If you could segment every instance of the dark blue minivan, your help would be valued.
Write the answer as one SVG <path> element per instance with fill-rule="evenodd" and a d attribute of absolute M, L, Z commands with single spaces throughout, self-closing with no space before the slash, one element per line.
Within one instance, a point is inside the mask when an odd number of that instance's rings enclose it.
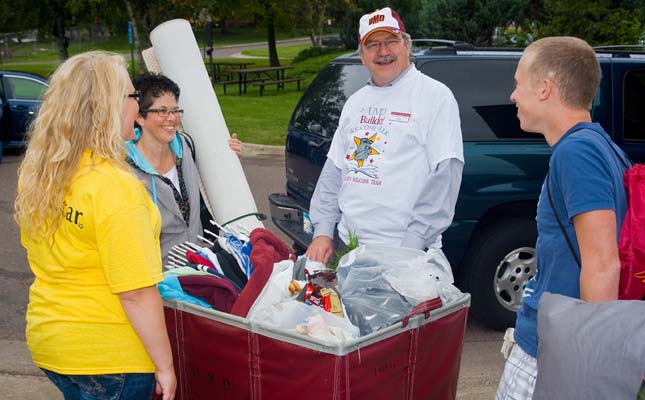
<path fill-rule="evenodd" d="M 536 207 L 540 189 L 546 174 L 550 150 L 542 136 L 524 132 L 520 128 L 515 106 L 508 99 L 514 87 L 514 74 L 522 50 L 478 49 L 460 42 L 450 45 L 428 49 L 413 49 L 412 59 L 420 71 L 446 84 L 452 91 L 459 105 L 464 145 L 465 164 L 462 183 L 453 223 L 443 235 L 443 249 L 454 270 L 458 286 L 472 295 L 471 313 L 481 322 L 495 329 L 503 329 L 514 324 L 516 311 L 521 304 L 523 287 L 535 272 Z M 357 53 L 338 57 L 324 68 L 304 93 L 291 118 L 286 139 L 286 192 L 270 195 L 272 221 L 287 235 L 292 238 L 297 249 L 304 250 L 312 239 L 302 215 L 308 212 L 310 200 L 336 128 L 342 108 L 347 98 L 366 83 L 369 76 Z M 592 109 L 593 118 L 602 125 L 634 161 L 645 160 L 645 54 L 606 49 L 597 51 L 602 70 L 603 78 Z"/>

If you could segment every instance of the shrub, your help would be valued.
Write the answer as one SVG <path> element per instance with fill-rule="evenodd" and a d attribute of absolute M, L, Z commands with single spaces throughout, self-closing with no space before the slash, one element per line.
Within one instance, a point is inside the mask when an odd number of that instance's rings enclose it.
<path fill-rule="evenodd" d="M 295 60 L 291 65 L 293 68 L 289 70 L 289 76 L 298 76 L 305 77 L 307 85 L 312 80 L 325 65 L 338 56 L 348 52 L 346 51 L 333 50 L 331 51 L 326 51 L 326 53 L 318 56 L 314 56 L 303 61 L 296 62 Z"/>
<path fill-rule="evenodd" d="M 338 50 L 328 48 L 316 47 L 309 47 L 297 53 L 299 54 L 293 59 L 293 63 L 301 62 L 310 58 L 325 55 L 336 51 Z"/>

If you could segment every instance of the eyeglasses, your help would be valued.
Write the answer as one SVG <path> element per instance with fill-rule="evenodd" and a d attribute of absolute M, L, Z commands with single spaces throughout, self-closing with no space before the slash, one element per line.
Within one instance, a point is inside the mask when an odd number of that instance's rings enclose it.
<path fill-rule="evenodd" d="M 140 100 L 141 96 L 141 92 L 138 90 L 136 90 L 132 93 L 127 95 L 127 97 L 132 98 L 133 98 L 138 102 Z"/>
<path fill-rule="evenodd" d="M 150 112 L 155 113 L 161 117 L 166 118 L 172 114 L 173 117 L 182 117 L 185 110 L 181 109 L 172 110 L 164 109 L 143 109 L 139 111 L 142 112 Z"/>
<path fill-rule="evenodd" d="M 402 42 L 402 39 L 401 39 L 391 38 L 393 39 L 389 39 L 382 42 L 376 41 L 369 41 L 369 40 L 365 43 L 364 48 L 368 51 L 375 51 L 381 47 L 381 46 L 385 46 L 386 48 L 391 49 L 395 48 L 398 44 Z"/>

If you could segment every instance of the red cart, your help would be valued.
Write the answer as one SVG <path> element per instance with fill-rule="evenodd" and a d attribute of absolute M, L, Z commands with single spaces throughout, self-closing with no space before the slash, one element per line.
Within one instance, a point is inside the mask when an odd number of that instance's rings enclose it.
<path fill-rule="evenodd" d="M 424 303 L 402 322 L 372 334 L 338 346 L 330 346 L 312 338 L 285 331 L 258 326 L 243 318 L 181 302 L 165 301 L 165 315 L 173 351 L 178 382 L 177 400 L 231 399 L 240 400 L 305 399 L 332 400 L 367 399 L 372 400 L 425 399 L 455 399 L 461 354 L 471 296 L 465 293 L 462 298 L 452 304 L 444 306 L 437 300 Z"/>

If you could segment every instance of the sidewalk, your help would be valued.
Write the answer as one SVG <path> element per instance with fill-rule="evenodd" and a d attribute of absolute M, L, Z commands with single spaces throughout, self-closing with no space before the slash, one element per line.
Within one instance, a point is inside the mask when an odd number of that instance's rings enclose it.
<path fill-rule="evenodd" d="M 0 365 L 0 398 L 4 400 L 63 400 L 62 396 L 56 388 L 32 362 L 25 342 L 5 340 L 0 340 L 0 357 L 3 361 Z M 494 397 L 497 385 L 497 377 L 501 375 L 502 362 L 498 352 L 500 345 L 499 341 L 484 343 L 488 351 L 482 351 L 482 342 L 464 342 L 458 389 L 458 399 L 465 400 L 489 398 Z M 496 357 L 494 363 L 486 356 L 492 352 Z"/>
<path fill-rule="evenodd" d="M 249 143 L 243 143 L 242 157 L 268 156 L 277 156 L 285 154 L 285 146 L 265 145 L 261 145 Z"/>
<path fill-rule="evenodd" d="M 8 340 L 0 340 L 0 359 L 3 361 L 0 364 L 0 388 L 1 398 L 5 400 L 62 400 L 63 398 L 57 389 L 33 363 L 25 342 Z"/>
<path fill-rule="evenodd" d="M 0 340 L 0 400 L 63 400 L 63 396 L 42 372 L 33 363 L 25 342 L 18 340 Z M 260 158 L 280 155 L 284 155 L 285 150 L 284 146 L 270 146 L 244 143 L 243 158 L 249 158 L 256 157 Z"/>

